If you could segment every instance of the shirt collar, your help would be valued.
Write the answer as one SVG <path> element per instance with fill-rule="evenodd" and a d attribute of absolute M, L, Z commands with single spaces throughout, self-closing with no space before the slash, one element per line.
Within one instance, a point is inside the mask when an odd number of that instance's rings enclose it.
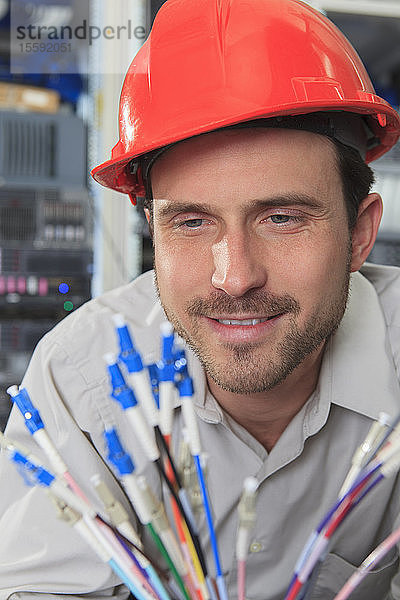
<path fill-rule="evenodd" d="M 319 379 L 319 399 L 326 398 L 332 403 L 374 419 L 378 418 L 380 412 L 387 412 L 392 418 L 397 416 L 400 387 L 396 375 L 392 355 L 388 346 L 387 327 L 377 293 L 372 284 L 360 272 L 351 275 L 350 294 L 346 310 L 339 327 L 327 344 Z"/>
<path fill-rule="evenodd" d="M 370 281 L 358 272 L 351 275 L 349 297 L 345 313 L 337 330 L 328 342 L 325 351 L 317 387 L 310 400 L 307 412 L 306 423 L 309 435 L 317 432 L 324 424 L 328 416 L 331 403 L 356 412 L 376 420 L 381 412 L 385 412 L 393 418 L 399 413 L 398 400 L 400 396 L 400 386 L 397 379 L 392 356 L 388 347 L 385 320 L 376 290 Z M 205 420 L 216 423 L 222 421 L 222 412 L 218 404 L 207 391 L 206 378 L 197 358 L 191 353 L 189 362 L 196 384 L 195 402 L 199 415 Z"/>

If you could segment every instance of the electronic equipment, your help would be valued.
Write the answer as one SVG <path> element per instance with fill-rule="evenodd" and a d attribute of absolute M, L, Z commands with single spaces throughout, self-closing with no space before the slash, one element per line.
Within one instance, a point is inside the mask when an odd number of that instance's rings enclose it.
<path fill-rule="evenodd" d="M 10 406 L 5 390 L 11 384 L 20 382 L 36 343 L 58 321 L 90 298 L 92 271 L 92 216 L 91 201 L 87 186 L 86 143 L 86 126 L 76 115 L 5 112 L 0 112 L 0 428 L 4 425 Z"/>

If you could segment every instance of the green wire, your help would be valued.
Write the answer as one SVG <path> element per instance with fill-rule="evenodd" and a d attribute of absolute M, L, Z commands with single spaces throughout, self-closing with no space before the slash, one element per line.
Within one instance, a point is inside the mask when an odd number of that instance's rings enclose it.
<path fill-rule="evenodd" d="M 169 554 L 162 541 L 151 523 L 147 523 L 147 527 L 158 549 L 162 555 L 171 571 L 180 589 L 186 600 L 191 600 L 190 596 L 189 596 L 184 583 L 175 566 L 171 559 Z"/>

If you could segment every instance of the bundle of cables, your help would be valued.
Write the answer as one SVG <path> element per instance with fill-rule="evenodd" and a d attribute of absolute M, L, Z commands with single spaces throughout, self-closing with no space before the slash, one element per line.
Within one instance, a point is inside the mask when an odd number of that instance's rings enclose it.
<path fill-rule="evenodd" d="M 168 566 L 168 576 L 161 572 L 146 554 L 139 537 L 126 512 L 97 475 L 91 481 L 103 503 L 105 516 L 98 514 L 73 477 L 47 432 L 39 413 L 32 403 L 27 390 L 12 386 L 8 392 L 24 417 L 26 426 L 47 457 L 51 467 L 52 473 L 30 453 L 0 433 L 0 441 L 10 460 L 14 462 L 29 485 L 39 485 L 46 489 L 55 502 L 59 515 L 81 535 L 104 562 L 108 564 L 138 600 L 229 600 L 222 570 L 210 501 L 207 489 L 201 442 L 193 402 L 193 384 L 189 374 L 183 345 L 177 340 L 170 323 L 163 323 L 161 330 L 161 359 L 156 365 L 144 366 L 123 317 L 115 314 L 114 318 L 120 351 L 118 356 L 105 355 L 111 388 L 111 396 L 119 405 L 149 461 L 153 463 L 166 487 L 173 517 L 170 521 L 162 501 L 156 497 L 144 475 L 136 474 L 134 460 L 124 449 L 115 425 L 107 427 L 104 434 L 109 460 L 122 484 L 140 522 L 147 530 Z M 312 533 L 299 558 L 285 600 L 305 600 L 312 583 L 312 574 L 325 557 L 333 535 L 351 512 L 380 481 L 395 474 L 400 469 L 400 417 L 393 424 L 385 414 L 373 426 L 354 456 L 350 470 L 335 503 Z M 257 479 L 250 477 L 245 480 L 241 499 L 238 506 L 238 526 L 236 546 L 238 600 L 245 600 L 247 554 L 256 516 Z M 400 527 L 371 553 L 333 600 L 346 600 L 366 575 L 400 539 Z M 215 578 L 210 576 L 204 550 L 201 545 L 193 503 L 194 497 L 200 497 L 208 528 L 214 565 Z M 180 404 L 185 428 L 182 455 L 185 468 L 177 469 L 171 449 L 171 437 L 174 408 Z"/>
<path fill-rule="evenodd" d="M 183 345 L 177 340 L 170 323 L 163 323 L 161 330 L 161 360 L 155 365 L 144 366 L 123 317 L 115 314 L 114 319 L 120 350 L 118 357 L 108 353 L 105 357 L 111 388 L 111 396 L 120 406 L 148 460 L 154 464 L 167 489 L 173 517 L 170 523 L 163 503 L 154 493 L 144 475 L 136 474 L 134 461 L 124 448 L 115 425 L 109 426 L 103 431 L 110 462 L 123 486 L 139 520 L 146 529 L 168 566 L 168 576 L 157 567 L 145 553 L 140 539 L 125 510 L 98 476 L 93 476 L 92 483 L 103 504 L 105 516 L 98 514 L 69 470 L 47 432 L 43 420 L 25 388 L 9 387 L 8 392 L 22 414 L 29 432 L 44 452 L 52 470 L 48 469 L 28 451 L 0 433 L 1 446 L 22 474 L 26 483 L 43 487 L 54 501 L 60 517 L 73 526 L 104 562 L 108 564 L 138 600 L 229 600 L 222 571 L 210 500 L 207 488 L 201 443 L 193 403 L 193 384 L 189 375 Z M 239 507 L 237 546 L 239 600 L 245 600 L 245 568 L 251 530 L 255 524 L 257 480 L 250 476 L 245 481 Z M 182 482 L 182 472 L 177 468 L 170 447 L 174 408 L 178 403 L 181 407 L 185 428 L 182 446 L 187 468 L 185 486 Z M 216 578 L 210 577 L 188 488 L 196 484 L 196 491 L 191 497 L 200 497 L 208 528 Z"/>
<path fill-rule="evenodd" d="M 339 528 L 354 508 L 383 480 L 392 476 L 397 473 L 400 467 L 400 416 L 392 423 L 387 415 L 382 413 L 377 421 L 373 423 L 367 437 L 359 447 L 353 457 L 351 467 L 339 494 L 338 499 L 333 505 L 310 536 L 296 564 L 295 571 L 284 600 L 303 600 L 307 595 L 314 570 L 324 561 L 333 535 Z M 368 556 L 335 597 L 334 600 L 346 600 L 365 577 L 380 561 L 400 539 L 400 527 L 387 538 Z"/>

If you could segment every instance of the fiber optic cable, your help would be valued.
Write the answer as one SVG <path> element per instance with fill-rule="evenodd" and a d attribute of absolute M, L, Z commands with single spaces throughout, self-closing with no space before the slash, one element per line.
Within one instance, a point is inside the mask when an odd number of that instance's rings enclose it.
<path fill-rule="evenodd" d="M 96 538 L 100 547 L 108 553 L 108 557 L 107 561 L 114 570 L 128 586 L 129 590 L 137 595 L 138 600 L 153 600 L 153 598 L 141 592 L 127 572 L 125 566 L 110 548 L 109 544 L 101 533 L 98 528 L 102 526 L 104 531 L 108 527 L 103 520 L 99 519 L 96 513 L 88 506 L 86 502 L 64 485 L 65 484 L 42 466 L 29 459 L 18 449 L 14 443 L 9 440 L 0 432 L 1 447 L 5 449 L 8 457 L 17 467 L 27 484 L 32 485 L 37 485 L 41 487 L 46 488 L 53 494 L 77 513 L 81 515 L 87 527 Z"/>
<path fill-rule="evenodd" d="M 153 540 L 161 555 L 164 559 L 170 570 L 177 584 L 180 591 L 185 599 L 186 600 L 192 600 L 188 594 L 183 581 L 174 564 L 171 559 L 169 554 L 162 541 L 151 522 L 148 522 L 146 526 Z"/>
<path fill-rule="evenodd" d="M 127 512 L 120 502 L 116 500 L 106 483 L 102 480 L 98 474 L 96 474 L 91 477 L 91 482 L 97 494 L 101 500 L 112 525 L 126 538 L 131 541 L 134 546 L 141 547 L 141 541 L 138 534 L 132 524 L 129 520 Z"/>
<path fill-rule="evenodd" d="M 386 429 L 383 437 L 380 441 L 376 449 L 375 448 L 375 453 L 371 455 L 368 459 L 366 466 L 373 460 L 374 456 L 379 454 L 390 438 L 393 444 L 393 439 L 400 435 L 400 413 L 392 420 L 390 420 Z"/>
<path fill-rule="evenodd" d="M 348 514 L 383 477 L 383 474 L 378 475 L 374 481 L 370 482 L 371 478 L 377 474 L 378 470 L 382 467 L 383 463 L 391 460 L 397 454 L 399 447 L 399 426 L 397 426 L 389 436 L 387 442 L 378 454 L 378 458 L 371 462 L 371 457 L 365 468 L 363 473 L 358 477 L 350 490 L 342 496 L 339 500 L 331 509 L 311 537 L 308 542 L 295 568 L 295 574 L 289 587 L 287 598 L 296 598 L 297 594 L 291 589 L 294 587 L 301 589 L 301 580 L 305 583 L 319 557 L 323 556 L 324 550 L 327 546 L 329 539 L 333 533 Z M 377 446 L 380 447 L 382 442 Z"/>
<path fill-rule="evenodd" d="M 128 555 L 123 554 L 122 550 L 117 548 L 111 536 L 111 530 L 101 521 L 90 519 L 87 515 L 83 515 L 84 521 L 100 544 L 102 544 L 107 552 L 111 556 L 110 565 L 138 600 L 154 600 L 154 595 L 149 593 L 141 584 L 141 581 L 138 581 L 132 568 L 134 565 L 129 559 Z"/>
<path fill-rule="evenodd" d="M 28 392 L 25 388 L 20 389 L 15 385 L 8 388 L 7 392 L 17 406 L 24 418 L 25 424 L 33 438 L 46 454 L 55 473 L 63 478 L 74 492 L 88 503 L 89 503 L 84 493 L 69 471 L 68 468 L 46 430 L 38 409 L 33 404 Z"/>
<path fill-rule="evenodd" d="M 187 490 L 190 503 L 196 521 L 195 515 L 202 509 L 202 503 L 196 470 L 190 448 L 188 439 L 189 435 L 187 430 L 184 426 L 182 429 L 182 437 L 179 448 L 178 469 L 183 488 Z"/>
<path fill-rule="evenodd" d="M 167 484 L 173 497 L 177 493 L 178 497 L 176 501 L 179 508 L 185 521 L 187 520 L 191 531 L 193 532 L 193 535 L 198 536 L 198 531 L 197 524 L 195 520 L 189 498 L 186 490 L 182 484 L 179 474 L 169 448 L 171 442 L 162 435 L 160 430 L 157 426 L 155 429 L 156 438 L 163 452 L 165 452 L 167 461 L 166 462 L 171 471 L 171 475 L 169 476 L 166 469 L 163 469 L 164 473 L 162 473 L 163 478 L 167 477 L 168 481 Z"/>
<path fill-rule="evenodd" d="M 174 409 L 176 395 L 175 380 L 175 373 L 173 348 L 174 340 L 174 333 L 172 325 L 168 322 L 164 322 L 161 326 L 161 359 L 158 364 L 159 378 L 159 426 L 163 436 L 168 438 L 172 432 L 173 413 Z"/>
<path fill-rule="evenodd" d="M 289 587 L 285 600 L 294 600 L 310 575 L 316 563 L 326 550 L 329 539 L 352 509 L 359 503 L 372 488 L 384 478 L 392 476 L 400 467 L 400 428 L 398 424 L 389 436 L 385 444 L 378 453 L 376 458 L 372 459 L 358 477 L 353 485 L 339 500 L 328 513 L 309 540 L 295 568 L 295 574 Z M 376 479 L 371 481 L 372 477 Z"/>
<path fill-rule="evenodd" d="M 187 497 L 186 490 L 178 485 L 179 489 L 176 494 L 174 483 L 168 477 L 162 464 L 161 459 L 158 459 L 155 464 L 159 471 L 160 475 L 165 482 L 174 501 L 179 509 L 182 518 L 189 533 L 205 579 L 209 588 L 207 578 L 208 576 L 207 569 L 197 530 L 197 526 L 193 517 L 189 501 Z M 156 435 L 169 457 L 172 466 L 174 463 L 172 458 L 168 451 L 168 447 L 164 438 L 159 430 L 158 426 L 155 427 Z M 209 594 L 205 595 L 208 599 Z M 212 595 L 211 598 L 214 600 Z"/>
<path fill-rule="evenodd" d="M 256 511 L 255 507 L 256 501 L 256 493 L 258 486 L 258 482 L 256 478 L 252 477 L 247 477 L 244 482 L 242 495 L 238 507 L 238 513 L 239 519 L 237 536 L 236 541 L 236 554 L 238 569 L 237 588 L 238 586 L 238 600 L 245 600 L 246 561 L 248 553 L 250 539 L 250 535 L 254 527 L 256 519 Z"/>
<path fill-rule="evenodd" d="M 119 578 L 127 587 L 131 591 L 138 594 L 137 599 L 149 600 L 151 599 L 142 595 L 136 585 L 131 580 L 106 548 L 103 541 L 99 542 L 98 538 L 93 532 L 91 527 L 86 523 L 81 514 L 75 511 L 69 506 L 65 504 L 61 506 L 58 505 L 59 512 L 62 519 L 70 524 L 77 532 L 89 545 L 92 549 L 99 557 L 103 562 L 109 565 Z"/>
<path fill-rule="evenodd" d="M 334 598 L 333 600 L 347 600 L 352 593 L 363 580 L 366 576 L 382 559 L 394 546 L 400 542 L 400 527 L 393 532 L 378 546 L 371 552 L 356 571 L 352 575 Z"/>
<path fill-rule="evenodd" d="M 150 583 L 155 594 L 160 600 L 171 600 L 170 596 L 159 576 L 149 559 L 144 553 L 142 549 L 136 546 L 131 550 L 124 540 L 120 539 L 121 544 L 123 545 L 126 551 L 139 565 L 142 570 L 144 575 Z"/>
<path fill-rule="evenodd" d="M 154 432 L 148 423 L 132 389 L 127 385 L 124 377 L 116 359 L 111 353 L 105 355 L 110 382 L 112 390 L 111 397 L 119 403 L 136 435 L 146 455 L 151 462 L 157 460 L 160 456 L 156 442 Z"/>
<path fill-rule="evenodd" d="M 0 431 L 0 439 L 1 447 L 4 448 L 9 459 L 19 470 L 25 481 L 29 485 L 38 485 L 49 488 L 55 495 L 63 500 L 79 512 L 88 514 L 92 517 L 96 516 L 95 511 L 80 497 L 67 487 L 61 478 L 52 474 L 40 464 L 35 461 L 32 457 L 28 457 L 21 448 L 7 438 Z"/>
<path fill-rule="evenodd" d="M 201 568 L 201 564 L 190 533 L 183 515 L 173 495 L 170 498 L 172 511 L 177 532 L 184 557 L 188 566 L 195 594 L 200 600 L 209 598 L 206 586 L 203 572 Z M 172 486 L 179 488 L 179 492 L 185 491 L 181 484 L 179 475 L 170 454 L 168 444 L 162 435 L 158 427 L 156 430 L 156 436 L 166 454 L 165 461 L 165 472 Z M 184 508 L 186 514 L 190 513 L 191 517 L 188 519 L 196 526 L 188 499 L 185 499 L 189 505 L 189 511 L 187 510 L 188 506 Z M 182 504 L 183 506 L 183 499 L 181 495 Z"/>
<path fill-rule="evenodd" d="M 107 485 L 100 479 L 99 475 L 94 475 L 91 479 L 92 484 L 103 503 L 112 525 L 123 535 L 125 539 L 129 540 L 134 547 L 133 552 L 123 540 L 118 538 L 120 543 L 131 557 L 141 572 L 138 578 L 144 577 L 151 583 L 159 596 L 165 600 L 168 596 L 160 580 L 151 566 L 149 560 L 146 558 L 141 550 L 142 545 L 139 536 L 130 522 L 126 511 L 120 502 L 116 500 Z"/>
<path fill-rule="evenodd" d="M 181 403 L 181 409 L 186 428 L 187 428 L 191 451 L 196 468 L 203 503 L 209 532 L 216 573 L 216 579 L 220 600 L 228 600 L 227 592 L 224 578 L 221 567 L 217 542 L 206 484 L 200 457 L 201 448 L 200 437 L 195 413 L 193 403 L 193 385 L 192 380 L 188 375 L 182 379 L 178 386 Z M 211 592 L 209 581 L 208 583 L 209 591 Z"/>
<path fill-rule="evenodd" d="M 39 412 L 34 406 L 26 389 L 18 390 L 17 386 L 12 386 L 8 391 L 24 417 L 26 425 L 35 440 L 45 452 L 53 466 L 57 475 L 62 477 L 70 487 L 74 491 L 76 495 L 70 494 L 65 486 L 60 487 L 60 484 L 57 479 L 48 485 L 54 489 L 57 485 L 58 495 L 62 494 L 62 497 L 67 500 L 69 504 L 85 514 L 89 513 L 93 517 L 95 513 L 85 495 L 70 474 L 67 467 L 44 428 L 44 424 L 40 416 Z M 40 477 L 38 470 L 34 471 L 34 464 L 24 461 L 24 472 L 30 471 L 31 475 L 35 472 L 38 477 Z M 21 465 L 23 461 L 20 455 L 14 455 L 14 463 L 18 460 Z M 83 502 L 78 502 L 77 498 L 81 498 Z M 36 483 L 40 483 L 39 479 Z"/>
<path fill-rule="evenodd" d="M 105 358 L 108 364 L 108 369 L 112 390 L 111 396 L 120 403 L 145 451 L 149 460 L 155 463 L 161 474 L 169 485 L 169 481 L 165 474 L 161 464 L 160 455 L 155 439 L 154 433 L 146 421 L 132 389 L 126 383 L 120 368 L 113 355 L 108 354 Z M 184 513 L 181 500 L 176 496 L 175 491 L 171 488 L 171 493 L 175 495 L 179 507 Z"/>
<path fill-rule="evenodd" d="M 144 477 L 138 477 L 138 483 L 142 494 L 142 498 L 145 503 L 150 515 L 152 525 L 159 536 L 178 572 L 186 584 L 188 580 L 188 570 L 181 552 L 180 548 L 166 516 L 163 504 L 156 498 L 147 483 Z"/>
<path fill-rule="evenodd" d="M 13 402 L 18 408 L 24 419 L 26 427 L 34 439 L 43 450 L 49 459 L 52 467 L 57 475 L 63 476 L 68 470 L 67 466 L 61 457 L 58 451 L 46 431 L 38 409 L 33 404 L 29 396 L 28 391 L 24 388 L 19 389 L 15 384 L 7 389 L 7 393 L 10 395 Z"/>
<path fill-rule="evenodd" d="M 205 588 L 205 583 L 204 576 L 202 572 L 200 562 L 197 555 L 189 532 L 185 523 L 180 514 L 179 509 L 174 499 L 171 497 L 172 508 L 175 523 L 183 554 L 189 569 L 189 573 L 194 586 L 194 595 L 200 600 L 204 600 L 208 597 L 208 593 Z"/>
<path fill-rule="evenodd" d="M 141 541 L 138 534 L 130 521 L 129 521 L 127 512 L 120 502 L 116 500 L 105 482 L 100 479 L 99 475 L 95 475 L 90 479 L 98 495 L 102 501 L 111 523 L 123 537 L 127 541 L 120 540 L 125 546 L 128 541 L 133 547 L 133 554 L 152 581 L 160 596 L 167 595 L 166 591 L 163 587 L 162 583 L 150 561 L 144 553 Z"/>
<path fill-rule="evenodd" d="M 126 574 L 130 576 L 137 586 L 142 590 L 146 590 L 151 597 L 157 597 L 156 593 L 151 584 L 148 576 L 146 572 L 142 567 L 136 557 L 125 543 L 117 537 L 116 537 L 111 529 L 103 523 L 98 523 L 98 527 L 102 530 L 102 534 L 107 541 L 115 559 Z"/>
<path fill-rule="evenodd" d="M 165 510 L 162 502 L 157 499 L 148 485 L 144 477 L 138 477 L 138 483 L 141 490 L 143 500 L 146 504 L 147 509 L 151 517 L 151 522 L 162 540 L 179 572 L 182 574 L 186 574 L 187 570 L 178 544 L 174 534 L 166 516 Z"/>
<path fill-rule="evenodd" d="M 320 557 L 326 550 L 329 542 L 334 532 L 343 520 L 350 509 L 353 500 L 361 490 L 372 475 L 370 472 L 368 476 L 364 477 L 359 483 L 354 485 L 330 510 L 310 537 L 305 546 L 295 567 L 295 572 L 284 600 L 295 600 L 303 586 L 305 585 Z"/>
<path fill-rule="evenodd" d="M 385 413 L 380 413 L 377 421 L 373 422 L 369 431 L 366 437 L 362 443 L 357 449 L 352 459 L 352 464 L 339 493 L 339 497 L 343 496 L 351 487 L 357 478 L 363 468 L 374 455 L 380 447 L 380 443 L 384 441 L 386 432 L 390 430 L 390 417 Z"/>
<path fill-rule="evenodd" d="M 124 450 L 115 429 L 103 432 L 108 449 L 108 459 L 116 468 L 122 483 L 141 523 L 148 528 L 152 536 L 162 537 L 159 541 L 158 545 L 163 547 L 163 556 L 168 555 L 167 563 L 182 592 L 189 599 L 185 586 L 182 580 L 182 575 L 186 575 L 186 568 L 179 552 L 174 544 L 172 532 L 168 531 L 168 523 L 164 523 L 163 536 L 159 536 L 153 524 L 154 517 L 157 517 L 159 522 L 162 521 L 162 506 L 160 502 L 156 507 L 147 487 L 147 496 L 142 492 L 145 485 L 143 476 L 136 477 L 134 473 L 135 468 L 131 458 Z M 170 556 L 170 552 L 174 553 L 173 560 Z M 175 559 L 178 563 L 176 567 L 174 563 Z"/>
<path fill-rule="evenodd" d="M 208 592 L 205 597 L 211 597 L 211 600 L 217 600 L 216 597 L 214 587 L 209 576 L 205 559 L 201 546 L 196 523 L 192 513 L 189 499 L 188 499 L 186 490 L 181 486 L 176 468 L 174 466 L 174 462 L 169 452 L 168 444 L 165 438 L 156 427 L 156 435 L 168 456 L 172 468 L 176 477 L 176 480 L 179 490 L 178 496 L 175 491 L 173 483 L 169 479 L 165 472 L 160 461 L 155 461 L 160 473 L 167 485 L 170 492 L 179 508 L 191 537 L 193 546 L 194 547 L 203 573 L 203 577 L 199 579 L 200 583 L 204 578 Z M 186 504 L 185 508 L 182 503 Z M 205 593 L 204 588 L 202 593 Z"/>
<path fill-rule="evenodd" d="M 167 477 L 160 458 L 155 458 L 155 453 L 149 458 L 154 461 L 158 469 L 181 513 L 191 537 L 195 548 L 205 577 L 207 576 L 207 571 L 199 540 L 197 528 L 186 491 L 179 482 L 179 478 L 172 459 L 169 453 L 168 442 L 170 438 L 176 391 L 174 381 L 175 377 L 174 336 L 172 326 L 168 323 L 163 323 L 161 330 L 162 337 L 161 350 L 162 359 L 156 367 L 159 378 L 158 392 L 160 399 L 160 419 L 153 418 L 151 423 L 155 428 L 155 433 L 159 443 L 167 454 L 172 468 L 174 472 L 175 482 L 178 489 L 176 493 L 173 482 Z M 129 373 L 139 371 L 144 368 L 139 354 L 134 347 L 128 328 L 121 317 L 113 318 L 116 324 L 120 347 L 120 357 L 124 362 Z M 117 389 L 120 396 L 121 381 L 122 374 L 113 364 L 114 371 L 113 390 Z M 183 356 L 177 356 L 180 360 L 179 366 L 182 372 L 186 361 Z M 149 390 L 150 381 L 148 377 L 141 388 L 142 392 L 145 388 L 145 382 Z M 164 435 L 159 434 L 162 427 Z M 158 420 L 161 425 L 156 425 Z M 149 394 L 153 396 L 151 389 Z"/>
<path fill-rule="evenodd" d="M 121 314 L 115 314 L 113 319 L 118 337 L 120 350 L 119 358 L 124 364 L 128 372 L 128 383 L 132 386 L 136 396 L 143 410 L 149 424 L 153 427 L 158 424 L 158 411 L 153 396 L 149 372 L 144 366 L 140 354 L 135 347 L 126 322 Z"/>

